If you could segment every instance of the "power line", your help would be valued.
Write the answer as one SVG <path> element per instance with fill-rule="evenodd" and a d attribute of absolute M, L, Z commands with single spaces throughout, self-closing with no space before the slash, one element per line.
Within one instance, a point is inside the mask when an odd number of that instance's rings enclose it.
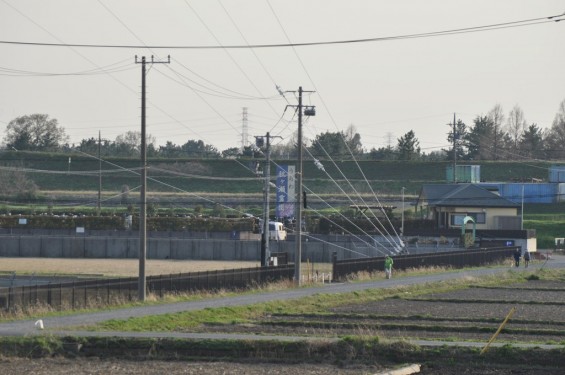
<path fill-rule="evenodd" d="M 106 66 L 77 72 L 64 72 L 62 73 L 46 72 L 29 71 L 4 67 L 0 67 L 0 75 L 9 76 L 21 76 L 32 77 L 41 76 L 48 77 L 71 76 L 85 76 L 107 74 L 121 72 L 134 69 L 131 63 L 124 64 L 125 60 L 123 60 L 118 62 L 110 64 Z"/>
<path fill-rule="evenodd" d="M 471 27 L 430 32 L 381 37 L 361 38 L 357 39 L 326 41 L 320 41 L 296 43 L 262 44 L 228 45 L 203 45 L 199 46 L 195 45 L 134 45 L 92 44 L 70 43 L 55 43 L 12 41 L 1 40 L 0 44 L 30 46 L 55 47 L 96 48 L 135 49 L 244 49 L 277 48 L 301 47 L 364 43 L 393 41 L 434 37 L 504 29 L 537 25 L 541 24 L 558 22 L 564 20 L 565 14 L 548 16 L 508 22 L 485 25 Z"/>
<path fill-rule="evenodd" d="M 316 92 L 318 90 L 310 74 L 295 48 L 293 46 L 292 50 L 310 81 L 314 87 Z M 271 4 L 269 0 L 266 1 L 273 15 L 277 21 L 283 33 L 288 41 L 290 42 L 290 39 L 283 25 L 274 9 Z M 324 107 L 325 107 L 326 111 L 336 128 L 337 128 L 337 124 L 324 100 L 320 94 L 319 96 Z M 349 152 L 353 157 L 354 160 L 364 179 L 367 180 L 357 161 L 354 156 L 347 143 L 344 138 L 344 142 Z M 347 180 L 347 178 L 328 153 L 324 150 L 324 151 L 330 160 L 345 179 Z M 350 181 L 347 181 L 349 185 L 361 200 L 365 204 L 366 204 L 364 200 L 359 193 L 353 186 Z M 370 185 L 367 181 L 367 184 L 377 202 L 379 201 L 377 196 Z M 402 247 L 402 241 L 393 226 L 393 230 L 398 240 Z M 298 146 L 301 153 L 304 145 L 300 144 Z M 377 219 L 377 220 L 384 230 L 387 231 L 383 224 Z M 373 223 L 373 225 L 378 232 L 382 234 L 382 233 Z M 385 214 L 386 217 L 390 224 L 389 217 Z M 368 217 L 363 213 L 364 216 L 370 221 Z M 386 240 L 390 242 L 390 240 L 385 236 Z M 376 219 L 375 213 L 371 212 Z M 299 136 L 299 142 L 303 142 L 302 141 Z M 338 186 L 341 190 L 345 193 L 342 188 Z M 326 172 L 326 173 L 331 179 L 331 176 Z M 343 133 L 339 132 L 342 136 L 343 139 Z M 299 112 L 299 117 L 301 114 Z M 312 158 L 314 157 L 310 155 Z"/>

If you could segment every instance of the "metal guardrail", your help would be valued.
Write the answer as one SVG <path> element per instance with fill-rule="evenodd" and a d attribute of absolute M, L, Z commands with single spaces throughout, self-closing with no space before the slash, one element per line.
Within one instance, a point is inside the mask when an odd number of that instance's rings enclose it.
<path fill-rule="evenodd" d="M 18 308 L 24 309 L 33 306 L 45 305 L 57 310 L 85 308 L 137 300 L 138 277 L 102 279 L 36 285 L 0 288 L 0 309 L 11 310 Z M 146 280 L 147 292 L 162 296 L 166 293 L 179 293 L 199 290 L 242 289 L 255 285 L 259 285 L 278 280 L 292 280 L 294 273 L 294 264 L 275 267 L 249 268 L 210 271 L 153 276 L 148 276 Z"/>
<path fill-rule="evenodd" d="M 487 248 L 457 251 L 434 253 L 399 255 L 393 257 L 394 263 L 394 269 L 403 270 L 411 268 L 415 268 L 435 266 L 445 266 L 459 268 L 479 266 L 512 257 L 516 249 L 521 249 L 521 247 L 500 247 L 498 248 Z M 333 281 L 337 281 L 345 279 L 348 275 L 360 272 L 372 272 L 384 270 L 384 257 L 361 258 L 346 260 L 337 260 L 334 252 L 333 265 Z"/>

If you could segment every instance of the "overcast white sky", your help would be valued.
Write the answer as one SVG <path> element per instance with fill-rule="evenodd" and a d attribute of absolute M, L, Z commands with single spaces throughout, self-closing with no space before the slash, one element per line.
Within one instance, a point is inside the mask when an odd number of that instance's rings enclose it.
<path fill-rule="evenodd" d="M 74 143 L 101 134 L 103 138 L 114 140 L 118 134 L 140 130 L 140 97 L 141 71 L 133 56 L 171 56 L 171 65 L 154 65 L 148 73 L 148 132 L 162 145 L 168 140 L 179 145 L 190 139 L 200 139 L 221 149 L 241 145 L 242 107 L 249 107 L 249 140 L 268 131 L 288 138 L 297 127 L 289 109 L 280 123 L 287 102 L 278 95 L 275 84 L 286 90 L 297 90 L 299 86 L 317 93 L 305 97 L 305 104 L 317 105 L 317 115 L 305 124 L 305 135 L 311 139 L 319 132 L 343 130 L 354 123 L 366 148 L 385 146 L 412 129 L 426 152 L 446 146 L 446 133 L 454 112 L 470 126 L 475 116 L 486 113 L 499 102 L 507 115 L 516 103 L 523 109 L 527 122 L 549 128 L 561 101 L 565 99 L 565 21 L 455 35 L 374 42 L 287 48 L 237 49 L 166 49 L 53 47 L 0 43 L 0 133 L 3 137 L 7 123 L 22 114 L 45 113 L 58 120 Z M 497 24 L 562 14 L 565 10 L 563 0 L 469 0 L 437 1 L 323 0 L 120 0 L 0 0 L 0 41 L 107 45 L 204 46 L 296 43 L 386 37 Z M 288 94 L 289 104 L 297 104 L 294 95 Z M 90 74 L 68 75 L 79 71 Z"/>

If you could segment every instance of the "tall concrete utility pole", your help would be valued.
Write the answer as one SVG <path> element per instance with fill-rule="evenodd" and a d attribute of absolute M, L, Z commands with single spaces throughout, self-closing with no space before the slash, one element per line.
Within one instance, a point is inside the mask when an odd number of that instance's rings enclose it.
<path fill-rule="evenodd" d="M 269 213 L 270 209 L 269 205 L 270 181 L 270 134 L 271 133 L 267 132 L 266 137 L 266 164 L 264 170 L 264 175 L 265 179 L 264 184 L 264 214 L 263 221 L 264 219 L 263 235 L 263 239 L 261 253 L 262 257 L 261 261 L 263 266 L 268 266 L 270 257 L 269 238 L 270 235 L 269 230 Z"/>
<path fill-rule="evenodd" d="M 297 154 L 298 160 L 297 183 L 298 188 L 296 198 L 296 216 L 295 239 L 295 281 L 299 286 L 301 283 L 301 268 L 302 246 L 302 212 L 303 170 L 303 154 L 302 119 L 302 96 L 303 90 L 301 86 L 299 87 L 298 106 L 298 140 L 297 144 L 298 150 Z"/>
<path fill-rule="evenodd" d="M 99 130 L 98 149 L 99 170 L 99 183 L 98 196 L 98 200 L 97 205 L 98 213 L 100 216 L 101 210 L 101 198 L 102 182 L 101 165 L 102 167 L 101 156 L 101 133 Z"/>
<path fill-rule="evenodd" d="M 138 287 L 138 298 L 141 302 L 146 300 L 146 277 L 145 268 L 147 248 L 146 217 L 146 178 L 147 170 L 146 147 L 146 59 L 144 55 L 139 62 L 136 54 L 135 59 L 135 64 L 140 63 L 142 76 L 141 79 L 142 92 L 141 99 L 141 145 L 140 149 L 141 157 L 141 180 L 140 203 L 139 236 L 140 234 L 139 266 Z M 154 61 L 153 56 L 151 58 L 151 64 L 164 63 L 170 63 L 170 55 L 167 61 Z"/>
<path fill-rule="evenodd" d="M 457 146 L 457 140 L 456 121 L 456 115 L 454 112 L 453 123 L 453 183 L 457 183 L 456 167 L 457 157 L 457 149 L 456 144 Z"/>
<path fill-rule="evenodd" d="M 296 174 L 296 179 L 298 188 L 296 194 L 296 208 L 295 213 L 296 217 L 295 238 L 295 273 L 294 277 L 297 284 L 300 285 L 301 281 L 301 268 L 302 246 L 302 227 L 303 183 L 303 146 L 302 125 L 303 113 L 302 94 L 305 92 L 314 92 L 312 91 L 304 91 L 300 85 L 298 92 L 298 141 L 297 139 L 298 170 Z M 314 107 L 308 107 L 304 113 L 306 116 L 314 116 L 315 112 Z"/>
<path fill-rule="evenodd" d="M 269 203 L 270 187 L 271 183 L 270 178 L 271 174 L 270 169 L 270 142 L 271 138 L 283 138 L 278 136 L 271 136 L 269 132 L 267 132 L 265 137 L 266 139 L 265 148 L 266 162 L 264 170 L 264 203 L 263 226 L 261 241 L 261 265 L 265 267 L 269 265 L 270 254 L 269 245 L 269 215 L 270 207 Z M 256 137 L 257 141 L 263 137 Z"/>

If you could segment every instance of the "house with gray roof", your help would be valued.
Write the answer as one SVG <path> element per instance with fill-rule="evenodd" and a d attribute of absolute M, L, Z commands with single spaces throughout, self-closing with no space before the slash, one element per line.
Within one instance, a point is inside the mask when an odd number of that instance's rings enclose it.
<path fill-rule="evenodd" d="M 476 224 L 476 230 L 521 230 L 521 205 L 500 196 L 495 192 L 476 184 L 466 183 L 464 184 L 427 184 L 422 187 L 417 203 L 417 208 L 422 214 L 423 218 L 434 221 L 436 229 L 460 229 L 464 224 L 465 217 L 472 217 Z"/>

